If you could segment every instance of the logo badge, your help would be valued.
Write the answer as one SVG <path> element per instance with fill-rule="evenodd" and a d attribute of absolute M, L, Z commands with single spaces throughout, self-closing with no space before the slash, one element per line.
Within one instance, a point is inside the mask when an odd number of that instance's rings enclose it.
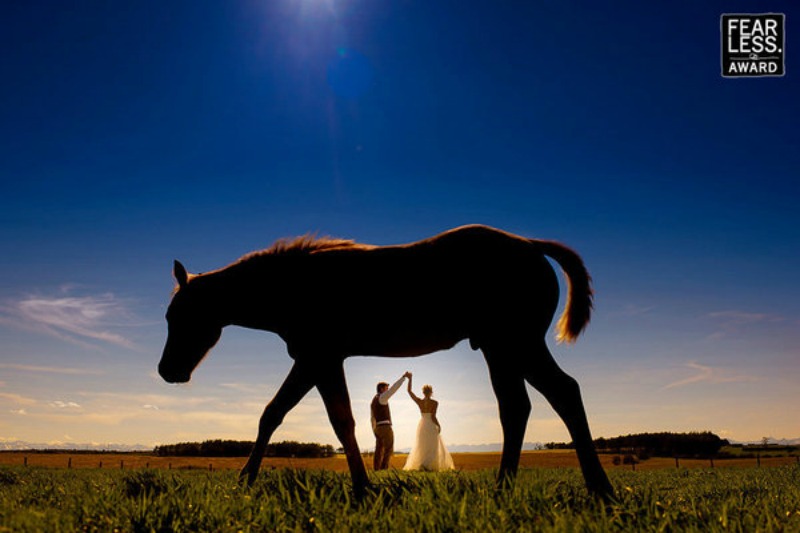
<path fill-rule="evenodd" d="M 765 13 L 767 14 L 721 14 L 721 73 L 723 77 L 782 77 L 785 73 L 785 14 Z"/>

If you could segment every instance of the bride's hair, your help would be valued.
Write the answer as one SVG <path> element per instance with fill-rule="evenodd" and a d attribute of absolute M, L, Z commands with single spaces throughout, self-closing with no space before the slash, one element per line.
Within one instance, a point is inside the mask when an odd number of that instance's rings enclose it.
<path fill-rule="evenodd" d="M 432 395 L 433 391 L 432 386 L 426 384 L 426 385 L 423 386 L 422 389 L 423 394 L 428 395 Z"/>

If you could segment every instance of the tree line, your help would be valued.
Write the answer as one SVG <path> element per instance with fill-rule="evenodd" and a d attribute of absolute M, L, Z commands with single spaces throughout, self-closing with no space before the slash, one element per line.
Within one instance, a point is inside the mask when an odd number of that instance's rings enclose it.
<path fill-rule="evenodd" d="M 711 432 L 703 432 L 675 433 L 669 432 L 633 434 L 611 438 L 598 438 L 593 441 L 599 452 L 618 453 L 634 452 L 641 458 L 648 456 L 667 457 L 708 457 L 716 455 L 723 446 L 727 446 L 731 443 Z M 574 443 L 569 443 L 545 443 L 545 449 L 574 449 Z"/>
<path fill-rule="evenodd" d="M 158 456 L 222 457 L 240 457 L 249 456 L 255 442 L 249 441 L 223 440 L 218 439 L 199 442 L 188 442 L 156 446 L 153 453 Z M 315 443 L 307 443 L 292 441 L 284 441 L 268 444 L 265 454 L 266 457 L 324 458 L 335 456 L 334 446 Z"/>

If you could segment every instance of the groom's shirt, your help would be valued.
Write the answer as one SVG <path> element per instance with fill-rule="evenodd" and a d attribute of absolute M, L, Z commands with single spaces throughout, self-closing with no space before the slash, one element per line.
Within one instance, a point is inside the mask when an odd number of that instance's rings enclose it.
<path fill-rule="evenodd" d="M 371 420 L 373 431 L 376 429 L 377 425 L 391 425 L 391 416 L 388 401 L 400 387 L 405 379 L 404 376 L 400 378 L 385 391 L 381 394 L 376 394 L 371 403 Z"/>

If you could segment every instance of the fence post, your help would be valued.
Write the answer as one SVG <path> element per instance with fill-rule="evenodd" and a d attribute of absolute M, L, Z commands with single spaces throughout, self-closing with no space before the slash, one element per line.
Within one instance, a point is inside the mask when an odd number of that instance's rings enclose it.
<path fill-rule="evenodd" d="M 123 470 L 124 468 L 124 460 L 120 460 L 120 469 Z"/>
<path fill-rule="evenodd" d="M 72 467 L 72 459 L 70 456 L 68 459 L 68 469 L 71 469 Z"/>
<path fill-rule="evenodd" d="M 24 456 L 24 466 L 27 467 L 28 465 L 28 457 L 26 456 Z"/>
<path fill-rule="evenodd" d="M 761 463 L 760 454 L 757 454 L 756 458 L 757 460 L 757 467 L 761 468 Z"/>
<path fill-rule="evenodd" d="M 213 464 L 211 463 L 209 463 L 209 472 L 213 472 Z"/>
<path fill-rule="evenodd" d="M 99 468 L 102 469 L 103 467 L 103 463 L 101 460 L 99 463 Z"/>
<path fill-rule="evenodd" d="M 714 461 L 713 457 L 711 458 L 710 459 L 710 466 L 713 470 L 714 466 Z"/>
<path fill-rule="evenodd" d="M 676 455 L 675 458 L 675 466 L 677 470 L 679 467 L 679 459 Z"/>

